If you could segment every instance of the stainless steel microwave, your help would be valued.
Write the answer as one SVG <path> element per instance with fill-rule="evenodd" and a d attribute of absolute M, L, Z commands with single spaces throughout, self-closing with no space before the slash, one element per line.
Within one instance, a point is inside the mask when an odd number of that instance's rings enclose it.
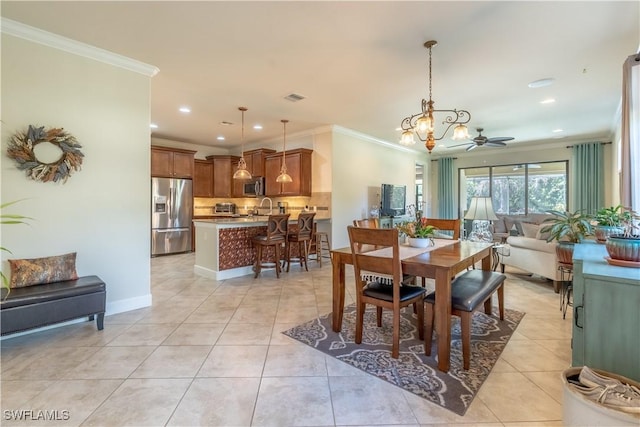
<path fill-rule="evenodd" d="M 251 179 L 246 181 L 243 185 L 243 195 L 249 197 L 259 197 L 264 196 L 264 187 L 265 181 L 264 177 L 254 177 Z"/>

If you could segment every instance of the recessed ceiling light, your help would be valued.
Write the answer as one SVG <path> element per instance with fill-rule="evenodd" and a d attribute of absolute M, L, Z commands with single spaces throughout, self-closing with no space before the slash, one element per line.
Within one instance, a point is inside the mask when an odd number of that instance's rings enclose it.
<path fill-rule="evenodd" d="M 263 129 L 262 125 L 258 124 L 257 124 L 253 126 L 253 129 L 256 130 L 261 130 Z"/>
<path fill-rule="evenodd" d="M 553 83 L 555 79 L 553 78 L 544 78 L 534 81 L 530 82 L 528 85 L 529 88 L 536 88 L 545 87 L 550 85 L 553 84 Z"/>
<path fill-rule="evenodd" d="M 179 108 L 179 111 L 183 113 L 190 113 L 191 111 L 192 110 L 188 107 L 184 106 Z"/>
<path fill-rule="evenodd" d="M 150 128 L 155 129 L 159 128 L 158 127 L 158 125 L 154 123 L 151 123 L 150 126 Z"/>
<path fill-rule="evenodd" d="M 549 104 L 554 103 L 557 101 L 553 98 L 548 98 L 541 101 L 539 102 L 542 104 Z"/>
<path fill-rule="evenodd" d="M 219 141 L 224 141 L 225 139 L 225 137 L 221 135 L 219 137 L 218 135 L 216 139 Z"/>
<path fill-rule="evenodd" d="M 551 131 L 554 133 L 564 132 L 563 131 L 563 129 L 555 129 Z"/>

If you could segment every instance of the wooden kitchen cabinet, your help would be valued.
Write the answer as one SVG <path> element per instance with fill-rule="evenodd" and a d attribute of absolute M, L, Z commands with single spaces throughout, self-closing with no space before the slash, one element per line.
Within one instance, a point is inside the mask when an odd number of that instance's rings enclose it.
<path fill-rule="evenodd" d="M 275 150 L 271 149 L 266 149 L 262 148 L 244 152 L 244 156 L 247 166 L 247 170 L 254 176 L 265 176 L 265 157 L 276 152 Z"/>
<path fill-rule="evenodd" d="M 265 177 L 265 159 L 267 155 L 275 153 L 276 150 L 261 148 L 244 152 L 244 158 L 247 166 L 247 170 L 251 173 L 252 177 Z M 233 193 L 234 197 L 244 197 L 244 188 L 245 180 L 233 180 Z M 238 164 L 237 162 L 233 164 L 233 173 L 237 168 Z"/>
<path fill-rule="evenodd" d="M 213 176 L 213 163 L 208 160 L 195 159 L 194 162 L 193 197 L 205 197 L 212 198 L 214 193 Z"/>
<path fill-rule="evenodd" d="M 165 147 L 151 146 L 151 177 L 158 177 L 183 178 L 193 178 L 194 172 L 194 156 L 196 151 Z"/>
<path fill-rule="evenodd" d="M 286 164 L 288 173 L 292 178 L 293 182 L 289 183 L 277 183 L 276 180 L 280 173 L 282 158 L 282 152 L 270 154 L 265 157 L 265 196 L 311 196 L 312 180 L 312 164 L 311 162 L 313 150 L 307 149 L 286 150 Z"/>
<path fill-rule="evenodd" d="M 235 171 L 234 164 L 237 168 L 239 157 L 235 156 L 221 155 L 215 155 L 213 156 L 207 156 L 207 160 L 211 161 L 213 165 L 213 197 L 234 197 L 234 186 L 232 176 Z"/>

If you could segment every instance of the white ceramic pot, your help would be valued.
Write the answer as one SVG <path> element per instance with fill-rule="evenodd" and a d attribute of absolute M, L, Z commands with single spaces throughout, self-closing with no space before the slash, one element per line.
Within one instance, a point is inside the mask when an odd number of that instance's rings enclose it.
<path fill-rule="evenodd" d="M 416 238 L 408 237 L 408 242 L 410 247 L 425 248 L 431 246 L 435 244 L 432 238 Z"/>

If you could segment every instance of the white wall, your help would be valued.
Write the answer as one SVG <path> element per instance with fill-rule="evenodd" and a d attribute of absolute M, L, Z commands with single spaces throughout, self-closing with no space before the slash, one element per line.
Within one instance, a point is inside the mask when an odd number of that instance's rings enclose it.
<path fill-rule="evenodd" d="M 383 183 L 407 186 L 407 204 L 413 203 L 415 196 L 415 163 L 425 164 L 429 168 L 426 150 L 424 154 L 410 150 L 405 150 L 397 144 L 382 145 L 363 135 L 338 128 L 337 127 L 333 134 L 332 151 L 332 245 L 336 248 L 349 246 L 349 241 L 347 233 L 347 226 L 352 225 L 353 220 L 368 217 L 370 208 L 370 188 L 379 188 Z"/>
<path fill-rule="evenodd" d="M 8 272 L 7 258 L 30 258 L 77 252 L 77 270 L 79 275 L 99 275 L 107 285 L 107 312 L 112 313 L 150 305 L 150 207 L 149 196 L 150 156 L 150 74 L 145 75 L 12 36 L 5 33 L 2 37 L 2 113 L 1 202 L 26 199 L 5 211 L 32 217 L 31 225 L 2 225 L 2 245 L 14 253 L 3 253 L 2 272 Z M 29 124 L 49 127 L 62 127 L 77 138 L 85 155 L 82 170 L 74 173 L 65 184 L 36 182 L 26 177 L 6 155 L 7 141 L 14 132 L 27 129 Z"/>

